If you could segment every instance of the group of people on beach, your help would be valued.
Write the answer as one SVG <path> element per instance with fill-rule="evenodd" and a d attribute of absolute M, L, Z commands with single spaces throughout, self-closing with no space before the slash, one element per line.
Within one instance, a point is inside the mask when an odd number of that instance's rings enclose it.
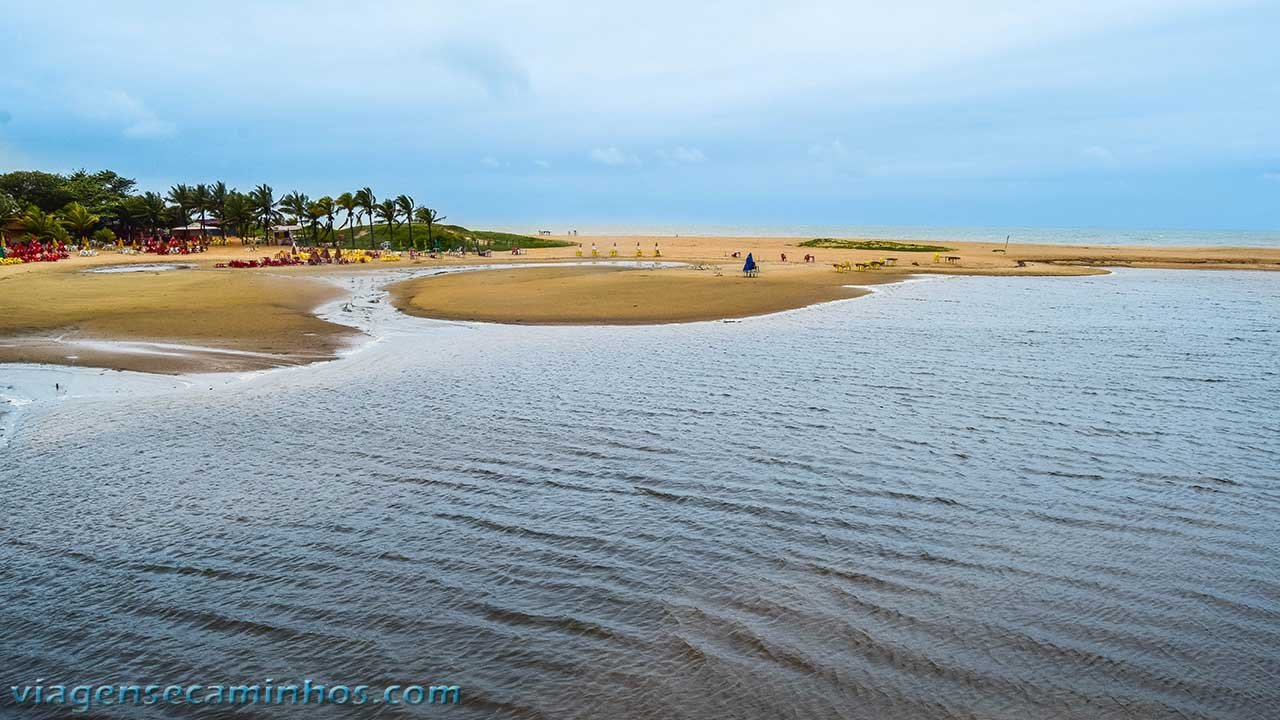
<path fill-rule="evenodd" d="M 640 243 L 638 241 L 634 250 L 634 256 L 638 258 L 645 256 Z M 600 250 L 596 244 L 592 242 L 590 256 L 594 258 L 600 256 Z M 608 253 L 609 257 L 619 257 L 619 252 L 616 241 Z M 655 241 L 653 252 L 653 257 L 663 257 L 658 244 Z M 584 257 L 583 245 L 579 244 L 576 251 L 576 257 Z"/>
<path fill-rule="evenodd" d="M 806 263 L 812 263 L 816 262 L 816 255 L 807 252 L 803 257 L 803 261 Z M 739 259 L 742 257 L 741 251 L 734 251 L 731 255 L 732 258 Z M 784 263 L 788 262 L 788 257 L 786 253 L 780 253 L 780 261 Z"/>

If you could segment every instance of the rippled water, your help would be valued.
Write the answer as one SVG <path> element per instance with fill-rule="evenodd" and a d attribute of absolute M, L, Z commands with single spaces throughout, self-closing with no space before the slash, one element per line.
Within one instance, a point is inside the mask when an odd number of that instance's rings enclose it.
<path fill-rule="evenodd" d="M 463 686 L 464 704 L 431 717 L 934 718 L 1265 718 L 1280 708 L 1280 362 L 1280 277 L 1271 274 L 1125 271 L 1106 277 L 1067 279 L 951 278 L 883 287 L 868 297 L 745 322 L 633 328 L 549 328 L 446 324 L 400 317 L 378 329 L 383 340 L 343 361 L 182 390 L 34 402 L 12 431 L 0 482 L 0 688 L 18 682 L 330 680 L 379 684 L 445 681 Z M 305 712 L 332 717 L 395 715 L 386 707 Z"/>

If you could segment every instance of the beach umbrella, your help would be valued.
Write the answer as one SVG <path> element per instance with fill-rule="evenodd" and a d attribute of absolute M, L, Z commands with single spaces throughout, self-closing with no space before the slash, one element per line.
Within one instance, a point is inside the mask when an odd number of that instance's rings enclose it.
<path fill-rule="evenodd" d="M 757 269 L 757 265 L 753 258 L 753 254 L 749 252 L 744 264 L 743 271 L 745 273 L 749 273 Z"/>

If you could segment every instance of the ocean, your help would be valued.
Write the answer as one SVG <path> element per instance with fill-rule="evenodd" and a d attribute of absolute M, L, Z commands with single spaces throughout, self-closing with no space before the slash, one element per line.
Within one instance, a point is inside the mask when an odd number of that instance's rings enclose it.
<path fill-rule="evenodd" d="M 1280 366 L 1280 282 L 1271 273 L 1120 270 L 1108 276 L 1069 278 L 935 278 L 877 287 L 869 296 L 738 322 L 632 327 L 528 327 L 438 322 L 402 316 L 381 303 L 367 273 L 350 315 L 376 338 L 340 361 L 244 376 L 149 377 L 90 370 L 9 367 L 0 389 L 11 401 L 0 451 L 0 687 L 31 683 L 446 684 L 462 688 L 458 707 L 310 707 L 315 717 L 694 718 L 1262 718 L 1280 706 Z M 94 707 L 90 717 L 155 717 L 155 708 Z M 298 708 L 256 706 L 237 716 L 296 717 Z"/>
<path fill-rule="evenodd" d="M 1007 226 L 937 226 L 818 224 L 781 224 L 639 223 L 516 223 L 489 223 L 482 226 L 517 233 L 526 233 L 549 228 L 557 237 L 575 228 L 581 235 L 688 236 L 817 238 L 823 237 L 1004 243 L 1007 237 L 1011 243 L 1062 244 L 1098 246 L 1147 246 L 1234 247 L 1280 247 L 1280 230 L 1197 230 L 1173 229 L 1060 228 Z"/>

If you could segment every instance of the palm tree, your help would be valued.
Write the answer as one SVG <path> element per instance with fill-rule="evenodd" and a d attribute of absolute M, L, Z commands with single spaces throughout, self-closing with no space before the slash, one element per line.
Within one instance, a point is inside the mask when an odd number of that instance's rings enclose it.
<path fill-rule="evenodd" d="M 370 237 L 370 247 L 374 248 L 374 212 L 377 205 L 375 196 L 370 188 L 366 187 L 356 193 L 355 199 L 358 206 L 360 207 L 362 215 L 367 215 L 369 219 Z"/>
<path fill-rule="evenodd" d="M 83 240 L 100 221 L 100 216 L 90 213 L 81 203 L 71 202 L 62 210 L 62 220 L 65 224 L 74 234 L 77 239 Z"/>
<path fill-rule="evenodd" d="M 196 185 L 190 192 L 190 199 L 192 203 L 192 208 L 199 214 L 202 242 L 207 242 L 206 226 L 207 214 L 210 208 L 212 200 L 209 188 L 206 184 L 201 183 Z"/>
<path fill-rule="evenodd" d="M 394 200 L 388 199 L 375 206 L 375 211 L 380 219 L 387 224 L 389 241 L 389 247 L 395 248 L 398 244 L 394 242 L 394 225 L 398 216 L 398 207 Z"/>
<path fill-rule="evenodd" d="M 294 224 L 302 225 L 308 217 L 308 211 L 310 203 L 309 198 L 304 194 L 297 191 L 293 191 L 282 198 L 279 203 L 281 210 L 289 214 L 292 218 Z"/>
<path fill-rule="evenodd" d="M 399 211 L 403 216 L 408 224 L 408 242 L 411 247 L 415 247 L 412 234 L 415 205 L 413 198 L 404 194 L 402 194 L 396 198 L 395 203 Z"/>
<path fill-rule="evenodd" d="M 243 238 L 248 224 L 254 219 L 254 210 L 250 198 L 245 194 L 233 189 L 227 194 L 223 203 L 221 220 L 223 224 L 224 239 L 226 235 L 226 228 L 229 226 L 235 229 L 237 237 Z"/>
<path fill-rule="evenodd" d="M 326 219 L 326 230 L 331 241 L 337 241 L 334 237 L 334 221 L 337 207 L 333 198 L 327 196 L 323 196 L 310 205 L 312 212 L 316 213 L 318 217 L 322 217 Z"/>
<path fill-rule="evenodd" d="M 60 234 L 65 234 L 65 229 L 58 218 L 52 214 L 44 212 L 35 206 L 31 206 L 22 217 L 21 222 L 22 229 L 34 237 L 41 240 L 56 240 Z"/>
<path fill-rule="evenodd" d="M 436 210 L 424 206 L 418 208 L 415 212 L 416 218 L 427 225 L 428 231 L 428 242 L 431 246 L 433 251 L 437 249 L 434 244 L 432 233 L 433 225 L 448 218 L 439 214 Z"/>
<path fill-rule="evenodd" d="M 265 184 L 260 184 L 250 195 L 250 205 L 264 232 L 265 242 L 269 242 L 271 238 L 272 227 L 281 216 L 271 187 Z"/>
<path fill-rule="evenodd" d="M 344 225 L 350 225 L 350 237 L 352 249 L 355 247 L 355 234 L 354 234 L 356 214 L 359 204 L 352 193 L 348 192 L 344 192 L 335 201 L 335 205 L 343 210 L 346 216 Z"/>
<path fill-rule="evenodd" d="M 157 229 L 163 222 L 167 207 L 165 198 L 158 194 L 153 192 L 146 192 L 143 197 L 143 204 L 144 210 L 143 218 L 152 234 L 154 236 Z"/>
<path fill-rule="evenodd" d="M 134 238 L 133 231 L 137 228 L 145 227 L 147 212 L 146 198 L 142 196 L 128 196 L 118 203 L 114 210 L 114 214 L 119 222 L 127 240 L 132 242 Z"/>
<path fill-rule="evenodd" d="M 192 188 L 184 184 L 179 184 L 171 187 L 168 197 L 169 202 L 173 204 L 177 210 L 176 218 L 179 220 L 178 225 L 185 225 L 190 222 L 187 210 L 194 206 Z"/>
<path fill-rule="evenodd" d="M 222 240 L 225 244 L 226 232 L 225 225 L 224 210 L 228 195 L 228 190 L 224 182 L 219 181 L 210 185 L 209 192 L 209 213 L 214 219 L 218 221 L 221 231 Z"/>
<path fill-rule="evenodd" d="M 320 219 L 324 217 L 323 211 L 319 204 L 313 202 L 308 205 L 305 213 L 308 226 L 311 232 L 312 245 L 318 246 L 319 242 L 318 238 L 319 234 Z"/>

